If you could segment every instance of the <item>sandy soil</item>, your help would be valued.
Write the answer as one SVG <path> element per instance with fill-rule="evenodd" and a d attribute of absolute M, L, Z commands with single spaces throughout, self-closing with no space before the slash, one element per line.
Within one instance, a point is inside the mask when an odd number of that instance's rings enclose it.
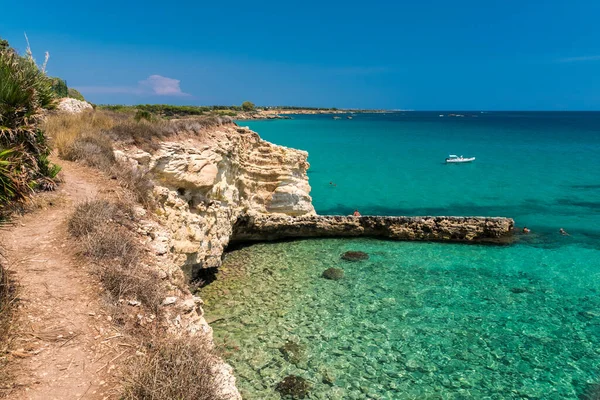
<path fill-rule="evenodd" d="M 103 399 L 116 398 L 119 381 L 119 366 L 134 351 L 114 325 L 102 299 L 102 287 L 77 255 L 67 231 L 67 218 L 79 202 L 96 197 L 113 197 L 118 194 L 117 184 L 94 170 L 61 160 L 64 181 L 56 192 L 41 195 L 36 197 L 37 209 L 13 220 L 12 225 L 0 229 L 0 243 L 5 249 L 5 256 L 19 286 L 19 297 L 15 335 L 9 365 L 15 376 L 15 386 L 6 393 L 10 399 L 61 399 Z"/>

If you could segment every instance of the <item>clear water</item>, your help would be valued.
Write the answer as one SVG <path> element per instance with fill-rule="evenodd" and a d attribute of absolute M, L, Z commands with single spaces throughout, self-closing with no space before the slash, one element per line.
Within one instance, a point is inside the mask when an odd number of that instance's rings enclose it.
<path fill-rule="evenodd" d="M 513 246 L 499 247 L 361 240 L 309 240 L 256 245 L 228 253 L 217 281 L 203 289 L 208 319 L 221 318 L 212 325 L 237 375 L 239 386 L 247 399 L 279 399 L 274 386 L 287 375 L 299 375 L 311 382 L 311 399 L 367 399 L 524 398 L 575 399 L 600 380 L 600 113 L 466 113 L 463 118 L 439 117 L 439 113 L 403 113 L 382 115 L 358 115 L 352 120 L 333 120 L 324 116 L 299 117 L 290 121 L 254 121 L 247 124 L 269 142 L 309 150 L 311 166 L 309 174 L 314 204 L 320 214 L 348 214 L 357 207 L 363 214 L 398 215 L 495 215 L 514 217 L 518 226 L 528 226 L 533 232 Z M 474 164 L 445 166 L 443 160 L 448 153 L 478 157 Z M 347 249 L 369 252 L 370 260 L 350 264 L 339 257 Z M 345 277 L 340 282 L 321 279 L 322 271 L 332 266 L 345 269 Z M 287 357 L 279 349 L 289 341 L 300 346 L 300 359 Z M 558 235 L 560 226 L 572 235 Z"/>

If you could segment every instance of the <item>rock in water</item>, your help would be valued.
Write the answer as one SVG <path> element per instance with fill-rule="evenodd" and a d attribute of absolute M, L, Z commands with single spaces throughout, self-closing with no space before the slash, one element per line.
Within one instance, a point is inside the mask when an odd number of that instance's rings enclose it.
<path fill-rule="evenodd" d="M 300 363 L 304 360 L 304 348 L 299 344 L 295 342 L 288 340 L 279 350 L 283 355 L 286 360 L 296 365 Z"/>
<path fill-rule="evenodd" d="M 303 399 L 307 397 L 309 393 L 310 387 L 309 382 L 305 379 L 301 377 L 294 375 L 289 375 L 282 380 L 277 386 L 276 389 L 284 398 L 299 399 Z"/>
<path fill-rule="evenodd" d="M 341 255 L 341 259 L 348 261 L 358 261 L 365 260 L 369 259 L 369 255 L 366 253 L 359 251 L 348 251 Z"/>
<path fill-rule="evenodd" d="M 344 274 L 344 270 L 339 268 L 335 268 L 331 267 L 333 268 L 329 268 L 323 272 L 322 277 L 327 279 L 334 280 L 339 280 L 343 278 Z"/>

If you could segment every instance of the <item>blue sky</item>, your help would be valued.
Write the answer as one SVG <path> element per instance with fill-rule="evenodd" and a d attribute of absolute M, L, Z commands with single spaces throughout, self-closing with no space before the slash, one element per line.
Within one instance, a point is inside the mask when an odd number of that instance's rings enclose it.
<path fill-rule="evenodd" d="M 150 1 L 53 2 L 30 0 L 3 2 L 0 35 L 20 50 L 26 47 L 23 32 L 27 33 L 35 56 L 42 61 L 45 50 L 50 52 L 49 74 L 62 77 L 94 103 L 237 104 L 249 100 L 262 105 L 291 105 L 432 110 L 600 110 L 600 0 L 455 1 L 427 0 L 404 2 L 305 1 L 301 2 L 265 1 L 254 2 Z"/>

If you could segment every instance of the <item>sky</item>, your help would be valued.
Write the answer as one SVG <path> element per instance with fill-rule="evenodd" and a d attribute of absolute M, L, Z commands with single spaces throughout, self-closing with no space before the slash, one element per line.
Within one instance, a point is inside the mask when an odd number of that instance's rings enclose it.
<path fill-rule="evenodd" d="M 306 0 L 301 2 L 269 1 L 136 1 L 17 1 L 1 0 L 0 35 L 18 49 L 26 49 L 25 32 L 37 61 L 43 61 L 45 51 L 49 51 L 48 74 L 63 78 L 95 104 L 170 104 L 193 105 L 238 104 L 248 100 L 260 105 L 288 105 L 351 108 L 373 108 L 427 110 L 600 110 L 600 0 L 503 0 L 436 0 L 372 2 Z"/>

